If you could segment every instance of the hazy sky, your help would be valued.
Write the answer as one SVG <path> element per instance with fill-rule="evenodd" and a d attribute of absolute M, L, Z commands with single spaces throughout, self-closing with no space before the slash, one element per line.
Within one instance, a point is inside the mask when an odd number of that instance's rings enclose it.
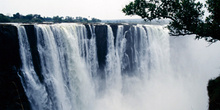
<path fill-rule="evenodd" d="M 98 18 L 103 20 L 108 19 L 116 19 L 139 18 L 141 17 L 133 16 L 134 17 L 129 16 L 125 16 L 125 14 L 121 11 L 125 5 L 135 0 L 0 0 L 0 13 L 7 14 L 5 15 L 10 15 L 14 14 L 18 12 L 23 15 L 30 14 L 39 14 L 43 16 L 47 16 L 52 17 L 57 15 L 62 16 L 70 16 L 75 17 L 80 16 L 88 18 L 92 18 L 93 17 Z M 204 3 L 205 0 L 197 0 L 195 1 L 200 1 Z"/>
<path fill-rule="evenodd" d="M 58 15 L 61 16 L 70 16 L 77 17 L 75 16 L 90 17 L 95 17 L 101 19 L 117 19 L 134 18 L 138 18 L 136 17 L 125 16 L 121 11 L 123 7 L 131 1 L 134 1 L 132 0 L 0 0 L 0 13 L 7 14 L 5 15 L 10 15 L 14 14 L 18 12 L 23 15 L 30 14 L 39 14 L 43 16 L 48 16 L 50 17 Z"/>

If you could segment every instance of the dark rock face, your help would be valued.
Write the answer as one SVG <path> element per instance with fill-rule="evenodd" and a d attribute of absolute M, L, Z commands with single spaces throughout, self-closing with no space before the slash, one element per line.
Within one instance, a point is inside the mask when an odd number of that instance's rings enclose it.
<path fill-rule="evenodd" d="M 208 89 L 209 103 L 209 110 L 220 110 L 220 76 L 215 79 L 212 79 L 209 81 L 207 89 Z"/>
<path fill-rule="evenodd" d="M 98 61 L 99 63 L 99 67 L 102 71 L 104 68 L 106 59 L 107 51 L 107 26 L 105 25 L 97 25 L 95 28 L 96 37 L 97 53 Z"/>
<path fill-rule="evenodd" d="M 117 24 L 113 24 L 109 26 L 112 28 L 114 39 L 114 44 L 116 44 L 117 35 L 118 25 Z"/>
<path fill-rule="evenodd" d="M 15 26 L 7 25 L 0 25 L 0 54 L 1 52 L 0 57 L 0 71 L 2 71 L 6 70 L 10 67 L 14 66 L 18 68 L 19 68 L 20 64 L 21 60 L 20 62 L 19 45 L 18 36 L 17 32 L 17 28 Z"/>
<path fill-rule="evenodd" d="M 3 110 L 28 110 L 30 109 L 28 100 L 26 96 L 19 77 L 18 74 L 19 74 L 19 70 L 21 63 L 20 55 L 19 50 L 19 45 L 17 29 L 15 26 L 9 25 L 0 25 L 0 109 Z"/>
<path fill-rule="evenodd" d="M 41 74 L 41 67 L 40 58 L 37 47 L 37 40 L 36 31 L 34 25 L 26 25 L 24 26 L 27 34 L 28 39 L 30 46 L 32 57 L 34 67 L 35 71 L 39 78 L 41 82 L 43 82 L 43 78 Z"/>
<path fill-rule="evenodd" d="M 85 25 L 87 32 L 87 38 L 90 39 L 91 39 L 91 35 L 92 37 L 91 33 L 90 26 L 89 24 L 85 24 Z"/>
<path fill-rule="evenodd" d="M 19 77 L 17 74 L 20 73 L 17 71 L 19 70 L 14 67 L 11 68 L 7 70 L 9 71 L 4 72 L 0 72 L 1 73 L 0 78 L 0 109 L 3 110 L 30 110 L 30 108 L 29 103 L 23 88 Z"/>

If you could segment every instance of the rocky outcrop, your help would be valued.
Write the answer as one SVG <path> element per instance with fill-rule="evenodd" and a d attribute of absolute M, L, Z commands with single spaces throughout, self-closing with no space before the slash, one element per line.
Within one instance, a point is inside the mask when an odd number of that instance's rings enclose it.
<path fill-rule="evenodd" d="M 209 103 L 209 110 L 220 110 L 220 76 L 215 79 L 212 79 L 209 81 L 207 89 L 208 89 Z"/>
<path fill-rule="evenodd" d="M 21 63 L 21 61 L 19 51 L 19 45 L 17 29 L 15 26 L 9 25 L 0 25 L 0 110 L 28 110 L 29 108 L 29 103 L 26 96 L 19 77 L 18 74 L 19 74 L 19 70 Z"/>
<path fill-rule="evenodd" d="M 9 25 L 0 25 L 0 53 L 1 51 L 0 58 L 0 71 L 3 71 L 8 69 L 8 67 L 12 66 L 16 66 L 15 67 L 19 68 L 20 64 L 19 46 L 18 38 L 17 29 L 15 26 Z"/>
<path fill-rule="evenodd" d="M 40 58 L 37 47 L 37 38 L 36 31 L 34 25 L 24 25 L 27 35 L 29 44 L 30 44 L 30 48 L 32 56 L 33 63 L 34 67 L 34 69 L 41 82 L 43 81 L 43 78 L 41 74 L 41 67 Z"/>
<path fill-rule="evenodd" d="M 97 25 L 95 29 L 96 37 L 97 53 L 98 60 L 99 64 L 99 68 L 102 70 L 104 69 L 105 65 L 106 58 L 107 52 L 107 26 L 105 25 Z"/>

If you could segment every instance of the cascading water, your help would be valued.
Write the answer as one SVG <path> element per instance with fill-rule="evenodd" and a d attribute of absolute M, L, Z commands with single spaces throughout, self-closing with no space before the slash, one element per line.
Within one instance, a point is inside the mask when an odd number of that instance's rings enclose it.
<path fill-rule="evenodd" d="M 34 26 L 37 38 L 37 50 L 39 55 L 40 67 L 40 73 L 36 74 L 32 58 L 35 55 L 31 51 L 29 40 L 24 26 L 18 25 L 18 30 L 20 49 L 20 53 L 22 62 L 21 73 L 20 77 L 28 99 L 33 110 L 123 110 L 203 110 L 207 109 L 208 101 L 206 90 L 206 84 L 209 78 L 217 75 L 217 66 L 210 66 L 220 61 L 216 48 L 220 46 L 218 43 L 211 47 L 206 48 L 204 42 L 201 43 L 188 39 L 192 37 L 184 38 L 185 41 L 172 38 L 168 34 L 168 30 L 162 26 L 146 25 L 117 25 L 117 30 L 114 32 L 113 28 L 109 25 L 105 25 L 106 33 L 105 40 L 101 41 L 107 46 L 106 51 L 104 68 L 100 68 L 100 57 L 98 50 L 106 47 L 96 42 L 101 38 L 96 36 L 99 32 L 95 27 L 99 25 L 90 25 L 86 26 L 81 24 L 54 24 L 52 25 L 40 24 Z M 209 50 L 209 54 L 203 57 L 197 55 Z M 206 61 L 210 64 L 205 68 L 200 68 L 205 66 L 202 61 Z M 213 61 L 207 61 L 212 54 Z M 198 54 L 194 51 L 200 52 Z"/>
<path fill-rule="evenodd" d="M 40 81 L 38 78 L 37 74 L 35 73 L 33 64 L 32 60 L 32 56 L 30 52 L 30 48 L 27 37 L 26 32 L 24 26 L 17 26 L 18 30 L 18 34 L 20 47 L 20 52 L 21 56 L 22 64 L 21 70 L 23 74 L 22 75 L 21 80 L 23 85 L 25 89 L 26 94 L 29 100 L 31 105 L 34 110 L 36 109 L 40 110 L 47 109 L 51 109 L 50 107 L 50 103 L 48 100 L 48 93 L 47 93 L 44 85 L 40 83 Z"/>

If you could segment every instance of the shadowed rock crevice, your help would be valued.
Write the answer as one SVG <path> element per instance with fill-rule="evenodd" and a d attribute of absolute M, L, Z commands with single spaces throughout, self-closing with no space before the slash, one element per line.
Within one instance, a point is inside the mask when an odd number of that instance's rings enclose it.
<path fill-rule="evenodd" d="M 98 25 L 95 27 L 96 39 L 97 55 L 98 59 L 99 67 L 102 71 L 103 70 L 105 66 L 106 57 L 107 53 L 107 26 L 105 25 Z"/>
<path fill-rule="evenodd" d="M 33 63 L 35 71 L 37 74 L 41 82 L 43 82 L 43 78 L 41 74 L 41 66 L 40 57 L 38 52 L 37 43 L 37 38 L 36 31 L 34 25 L 24 25 L 27 35 L 29 44 L 30 44 L 30 48 L 32 56 Z"/>

